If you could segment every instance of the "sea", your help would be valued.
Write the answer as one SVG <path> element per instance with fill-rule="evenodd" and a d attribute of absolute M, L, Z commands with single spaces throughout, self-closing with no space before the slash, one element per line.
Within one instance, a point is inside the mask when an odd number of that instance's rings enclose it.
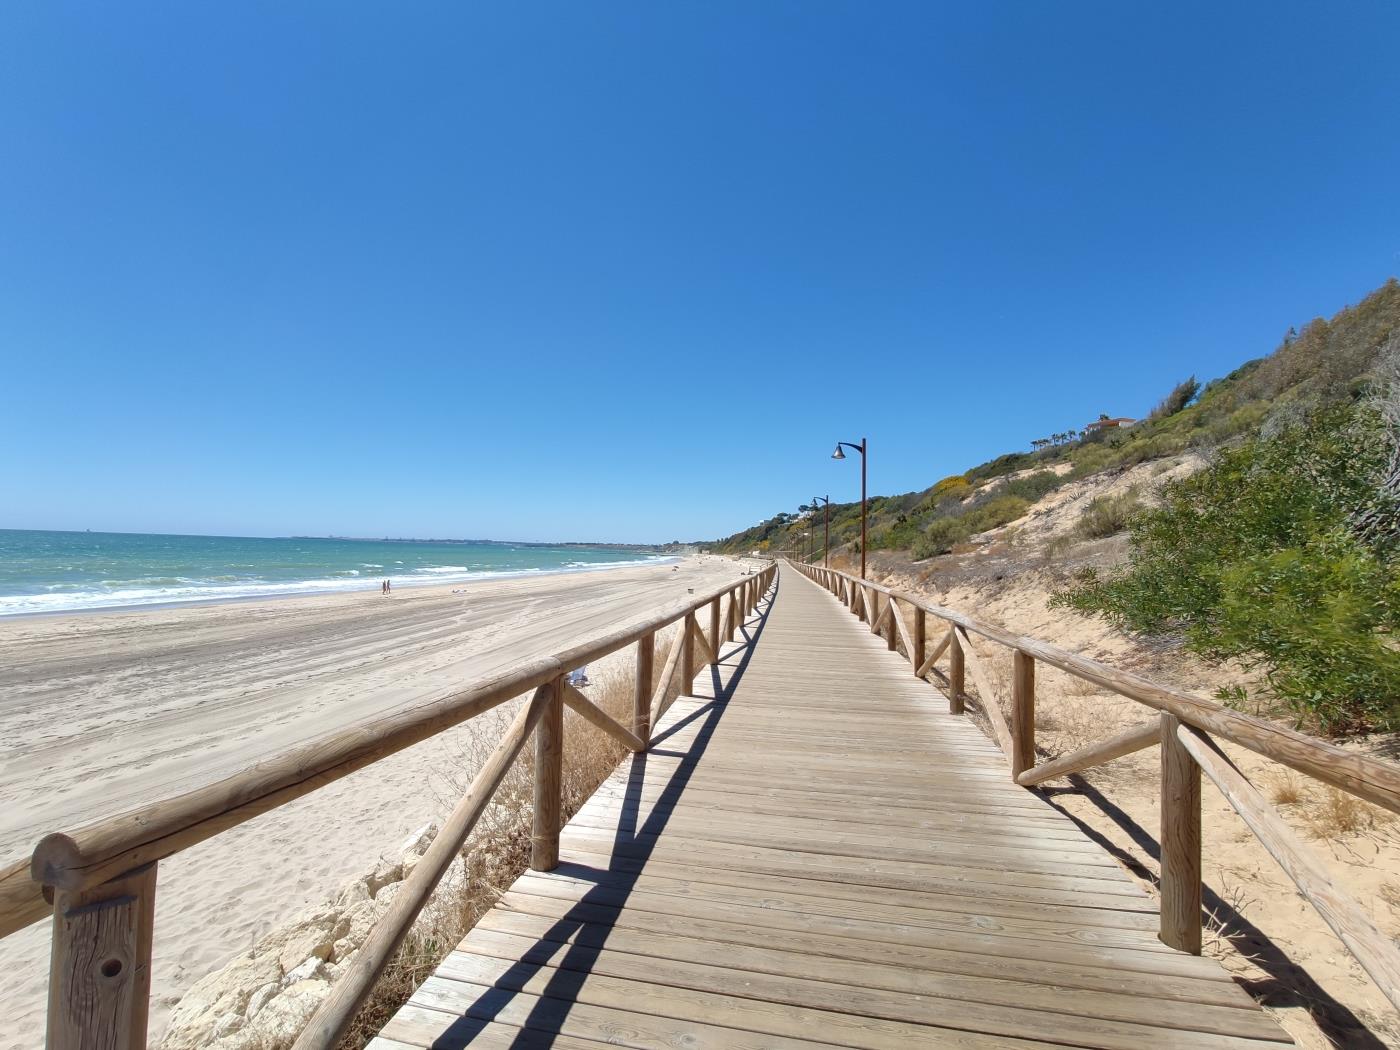
<path fill-rule="evenodd" d="M 320 538 L 256 538 L 56 531 L 0 530 L 0 616 L 74 611 L 374 589 L 386 578 L 396 587 L 551 573 L 582 572 L 675 560 L 666 556 L 627 548 L 475 541 Z"/>

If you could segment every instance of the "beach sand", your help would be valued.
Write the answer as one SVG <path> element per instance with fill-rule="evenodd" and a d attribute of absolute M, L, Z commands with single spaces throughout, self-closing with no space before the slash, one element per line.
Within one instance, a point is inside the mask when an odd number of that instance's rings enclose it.
<path fill-rule="evenodd" d="M 405 589 L 385 598 L 376 591 L 204 606 L 0 620 L 0 665 L 4 670 L 0 733 L 0 862 L 26 857 L 39 837 L 189 790 L 313 737 L 444 691 L 584 639 L 738 575 L 735 562 L 711 557 L 665 565 Z M 275 926 L 333 894 L 341 884 L 392 853 L 407 835 L 449 808 L 440 774 L 461 761 L 470 724 L 443 733 L 161 863 L 159 871 L 150 1042 L 156 1046 L 170 1009 L 187 988 Z M 0 942 L 0 964 L 9 976 L 0 1043 L 5 1050 L 43 1046 L 49 926 L 41 922 Z"/>

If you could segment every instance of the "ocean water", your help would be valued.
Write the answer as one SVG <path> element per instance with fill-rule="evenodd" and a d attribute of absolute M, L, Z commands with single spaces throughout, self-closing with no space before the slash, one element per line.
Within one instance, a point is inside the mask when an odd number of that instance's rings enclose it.
<path fill-rule="evenodd" d="M 598 570 L 622 565 L 671 560 L 662 556 L 615 548 L 478 542 L 452 542 L 315 538 L 256 538 L 0 530 L 0 616 L 376 588 L 387 577 L 397 586 L 453 582 L 514 575 Z"/>

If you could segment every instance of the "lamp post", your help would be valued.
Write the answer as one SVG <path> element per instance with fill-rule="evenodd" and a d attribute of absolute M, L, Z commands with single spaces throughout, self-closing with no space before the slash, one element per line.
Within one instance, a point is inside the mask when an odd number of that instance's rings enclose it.
<path fill-rule="evenodd" d="M 847 457 L 843 452 L 843 447 L 851 449 L 860 453 L 862 458 L 861 469 L 861 580 L 866 578 L 867 524 L 867 496 L 866 492 L 867 472 L 867 439 L 863 438 L 858 445 L 847 442 L 838 442 L 832 455 L 832 459 L 843 460 Z"/>
<path fill-rule="evenodd" d="M 807 530 L 802 533 L 803 537 L 807 540 L 807 556 L 806 560 L 810 564 L 813 552 L 812 549 L 811 531 Z"/>
<path fill-rule="evenodd" d="M 824 508 L 824 567 L 829 567 L 829 505 L 830 501 L 829 496 L 823 497 L 813 497 L 813 507 L 819 502 L 823 504 Z"/>

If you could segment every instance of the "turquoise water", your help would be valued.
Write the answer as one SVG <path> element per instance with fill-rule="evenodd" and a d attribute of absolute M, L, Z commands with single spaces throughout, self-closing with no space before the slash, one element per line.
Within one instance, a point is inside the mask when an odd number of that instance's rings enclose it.
<path fill-rule="evenodd" d="M 669 560 L 646 552 L 597 547 L 536 545 L 487 542 L 453 542 L 295 538 L 253 538 L 0 530 L 0 616 L 8 615 L 375 588 L 387 577 L 397 586 L 453 582 L 513 575 L 596 570 L 614 566 Z"/>

